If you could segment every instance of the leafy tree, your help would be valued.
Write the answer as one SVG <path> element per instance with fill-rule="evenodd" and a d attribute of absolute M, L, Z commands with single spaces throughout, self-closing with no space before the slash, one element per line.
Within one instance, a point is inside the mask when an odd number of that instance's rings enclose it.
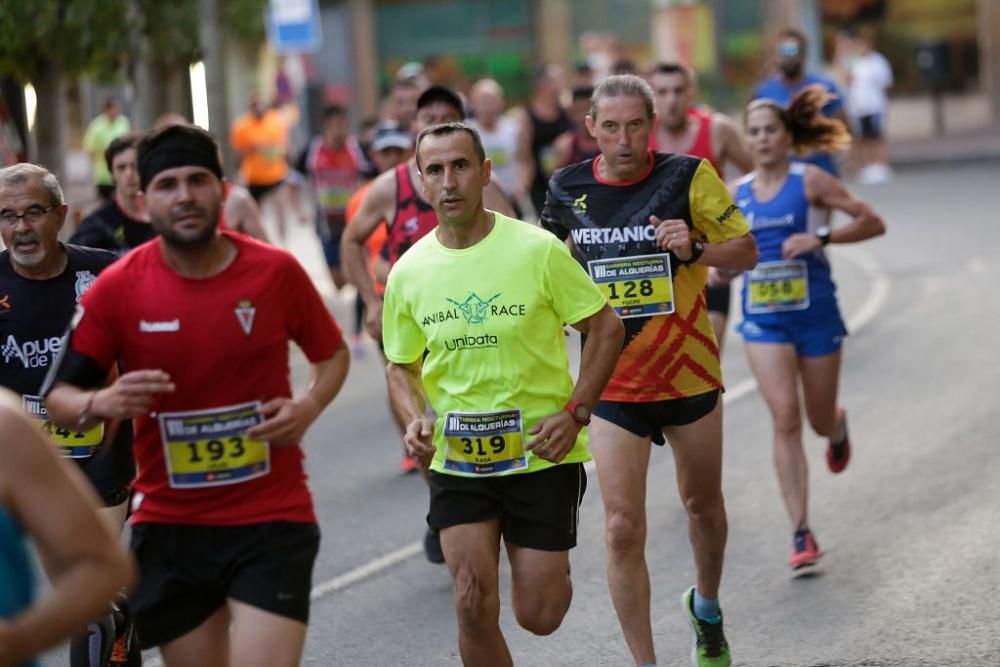
<path fill-rule="evenodd" d="M 64 156 L 66 125 L 66 82 L 68 78 L 84 75 L 106 78 L 115 74 L 128 59 L 129 31 L 127 7 L 129 0 L 34 0 L 30 2 L 0 2 L 0 73 L 34 85 L 37 97 L 36 126 L 38 145 L 38 160 L 60 176 L 64 176 Z"/>
<path fill-rule="evenodd" d="M 35 129 L 38 148 L 37 160 L 63 178 L 67 120 L 65 83 L 83 75 L 109 81 L 140 65 L 151 65 L 151 71 L 161 73 L 186 67 L 201 58 L 204 50 L 199 43 L 199 0 L 5 0 L 0 2 L 0 74 L 34 85 L 37 97 Z M 218 0 L 226 36 L 248 43 L 258 43 L 264 39 L 264 15 L 269 0 Z"/>

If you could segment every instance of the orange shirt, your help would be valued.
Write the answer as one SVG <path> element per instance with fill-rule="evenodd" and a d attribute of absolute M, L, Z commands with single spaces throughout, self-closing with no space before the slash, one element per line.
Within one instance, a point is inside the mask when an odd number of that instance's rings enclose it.
<path fill-rule="evenodd" d="M 280 182 L 286 177 L 288 170 L 287 158 L 289 125 L 284 113 L 279 110 L 268 110 L 259 118 L 246 113 L 234 122 L 230 136 L 231 145 L 243 156 L 240 169 L 241 178 L 247 185 L 270 185 Z"/>

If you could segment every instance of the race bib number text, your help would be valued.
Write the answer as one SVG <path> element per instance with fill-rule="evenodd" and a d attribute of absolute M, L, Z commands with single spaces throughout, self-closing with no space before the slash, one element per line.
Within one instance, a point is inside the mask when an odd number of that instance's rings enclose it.
<path fill-rule="evenodd" d="M 249 438 L 245 432 L 262 421 L 259 415 L 259 401 L 239 405 L 207 410 L 159 414 L 159 421 L 170 486 L 174 488 L 202 488 L 243 482 L 268 474 L 270 470 L 269 443 Z"/>
<path fill-rule="evenodd" d="M 748 285 L 747 292 L 747 313 L 754 314 L 803 310 L 809 307 L 808 270 L 805 261 L 801 260 L 782 261 L 762 263 L 747 274 Z"/>
<path fill-rule="evenodd" d="M 486 476 L 527 467 L 524 445 L 522 416 L 518 409 L 485 413 L 450 413 L 446 414 L 444 434 L 447 447 L 444 465 L 446 470 Z"/>
<path fill-rule="evenodd" d="M 90 458 L 96 451 L 104 440 L 104 423 L 99 424 L 86 431 L 78 431 L 57 426 L 48 419 L 48 414 L 41 397 L 26 395 L 23 398 L 23 405 L 28 414 L 39 422 L 42 429 L 58 448 L 60 455 L 67 458 L 82 459 Z"/>
<path fill-rule="evenodd" d="M 672 279 L 669 255 L 665 254 L 595 260 L 588 262 L 589 274 L 621 318 L 639 317 L 672 314 L 675 309 L 673 297 Z"/>

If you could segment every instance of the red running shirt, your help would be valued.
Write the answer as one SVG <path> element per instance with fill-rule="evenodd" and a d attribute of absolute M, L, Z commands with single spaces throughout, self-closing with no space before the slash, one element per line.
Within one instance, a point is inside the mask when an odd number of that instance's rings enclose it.
<path fill-rule="evenodd" d="M 107 269 L 82 300 L 83 314 L 73 334 L 72 349 L 95 360 L 106 369 L 119 359 L 126 370 L 161 369 L 169 374 L 177 389 L 157 400 L 150 414 L 135 419 L 134 451 L 138 469 L 133 521 L 207 525 L 236 525 L 278 521 L 315 522 L 316 518 L 306 481 L 301 446 L 270 447 L 270 472 L 244 481 L 209 487 L 179 488 L 170 485 L 158 414 L 203 410 L 291 396 L 288 341 L 294 341 L 313 363 L 331 358 L 343 343 L 342 334 L 304 270 L 290 253 L 233 232 L 221 232 L 239 251 L 233 262 L 217 276 L 199 281 L 178 276 L 163 260 L 159 238 L 137 249 Z"/>
<path fill-rule="evenodd" d="M 420 198 L 411 180 L 407 162 L 397 166 L 395 171 L 397 188 L 396 203 L 396 212 L 388 231 L 386 242 L 386 249 L 390 264 L 394 265 L 411 246 L 437 226 L 438 222 L 436 214 L 431 205 Z"/>
<path fill-rule="evenodd" d="M 713 149 L 712 140 L 712 112 L 695 107 L 688 110 L 688 117 L 699 122 L 698 132 L 693 142 L 684 153 L 684 154 L 708 160 L 719 175 L 723 174 L 722 167 Z M 657 144 L 657 131 L 654 127 L 654 131 L 650 133 L 650 148 L 655 151 L 659 150 Z"/>

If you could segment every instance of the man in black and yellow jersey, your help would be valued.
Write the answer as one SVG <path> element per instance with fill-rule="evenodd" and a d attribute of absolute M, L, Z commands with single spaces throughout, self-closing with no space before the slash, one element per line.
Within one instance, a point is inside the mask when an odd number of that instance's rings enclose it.
<path fill-rule="evenodd" d="M 653 153 L 647 146 L 654 119 L 652 91 L 646 82 L 630 74 L 605 78 L 595 90 L 586 123 L 602 152 L 597 158 L 563 168 L 551 179 L 542 225 L 569 241 L 595 281 L 626 323 L 626 341 L 615 370 L 594 411 L 590 438 L 605 506 L 609 587 L 627 643 L 638 665 L 655 664 L 650 618 L 649 578 L 645 560 L 645 492 L 651 442 L 672 444 L 680 493 L 689 516 L 689 531 L 697 573 L 697 582 L 682 597 L 696 636 L 693 661 L 698 667 L 731 665 L 717 598 L 728 526 L 721 487 L 722 435 L 721 376 L 717 343 L 707 313 L 703 290 L 709 265 L 738 272 L 754 267 L 758 256 L 748 225 L 715 172 L 705 160 L 677 154 Z"/>

